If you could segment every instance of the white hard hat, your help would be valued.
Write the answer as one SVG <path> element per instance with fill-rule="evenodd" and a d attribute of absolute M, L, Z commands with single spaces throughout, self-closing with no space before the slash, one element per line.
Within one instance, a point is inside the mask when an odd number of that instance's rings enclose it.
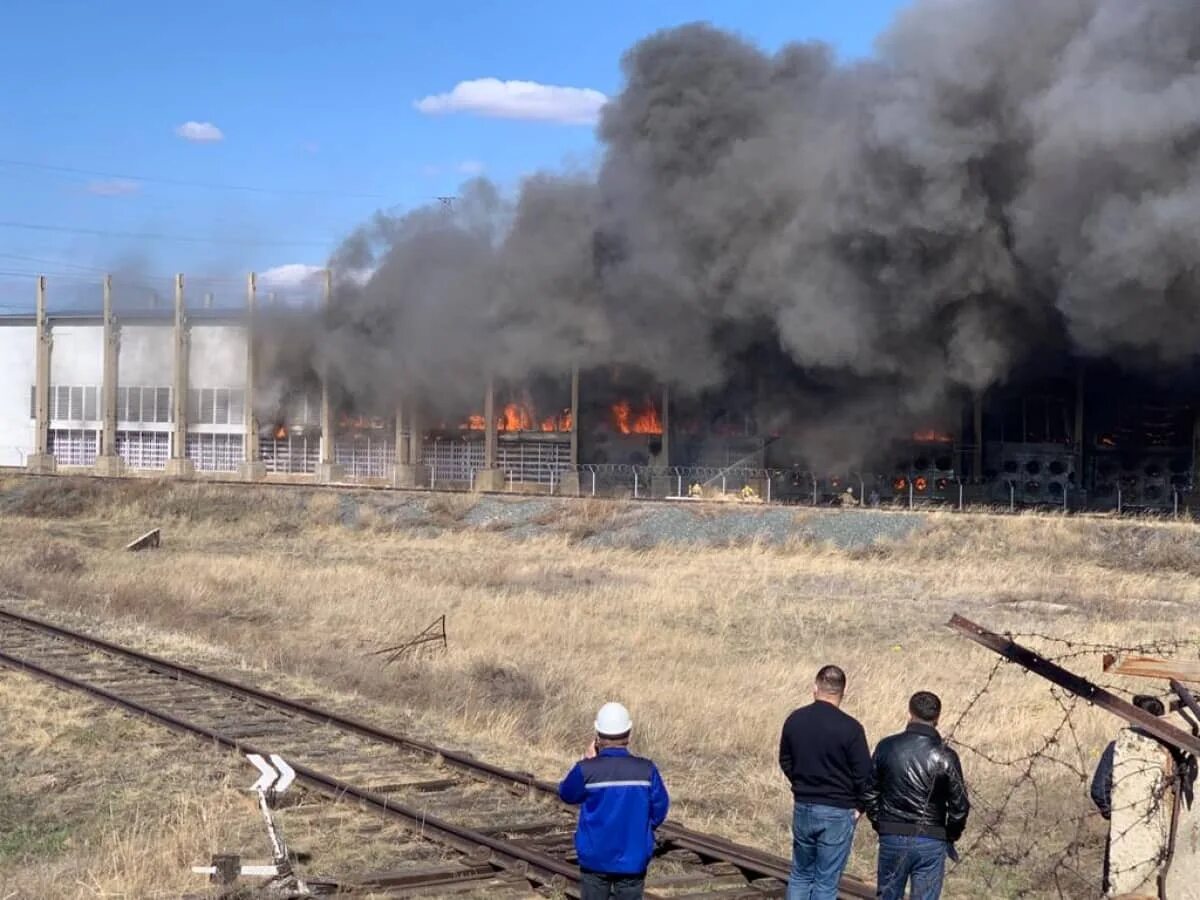
<path fill-rule="evenodd" d="M 632 723 L 628 710 L 621 704 L 616 702 L 608 702 L 601 707 L 594 722 L 596 731 L 600 735 L 610 737 L 621 736 L 631 731 Z"/>

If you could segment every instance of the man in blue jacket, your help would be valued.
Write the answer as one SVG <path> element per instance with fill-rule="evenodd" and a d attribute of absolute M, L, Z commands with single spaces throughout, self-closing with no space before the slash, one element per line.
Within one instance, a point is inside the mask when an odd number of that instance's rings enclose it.
<path fill-rule="evenodd" d="M 654 832 L 666 818 L 670 799 L 654 762 L 633 755 L 627 750 L 633 722 L 623 704 L 609 702 L 600 709 L 595 722 L 596 737 L 581 761 L 575 765 L 559 785 L 559 798 L 572 805 L 582 804 L 575 840 L 581 876 L 581 900 L 642 900 L 646 871 L 655 846 Z"/>

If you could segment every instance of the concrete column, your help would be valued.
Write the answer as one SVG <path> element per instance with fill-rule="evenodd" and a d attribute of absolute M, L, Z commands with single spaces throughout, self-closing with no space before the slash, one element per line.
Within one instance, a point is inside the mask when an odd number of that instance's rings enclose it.
<path fill-rule="evenodd" d="M 343 467 L 335 463 L 335 437 L 328 365 L 322 367 L 321 378 L 321 410 L 320 415 L 321 439 L 320 462 L 317 473 L 317 480 L 322 483 L 343 482 L 345 475 Z M 324 276 L 323 305 L 327 311 L 332 297 L 332 271 L 326 268 Z"/>
<path fill-rule="evenodd" d="M 497 427 L 495 411 L 495 400 L 494 381 L 490 376 L 487 383 L 484 401 L 485 436 L 483 469 L 476 473 L 474 489 L 481 492 L 496 492 L 503 491 L 505 487 L 504 472 L 497 467 Z"/>
<path fill-rule="evenodd" d="M 56 461 L 49 451 L 50 391 L 52 336 L 46 309 L 46 276 L 38 276 L 36 284 L 36 320 L 35 377 L 35 424 L 34 451 L 26 460 L 27 470 L 35 474 L 52 474 L 56 469 Z"/>
<path fill-rule="evenodd" d="M 669 387 L 664 385 L 662 395 L 661 424 L 662 428 L 661 453 L 658 461 L 660 466 L 670 466 L 669 436 L 670 432 L 670 394 Z"/>
<path fill-rule="evenodd" d="M 257 283 L 255 273 L 248 273 L 247 280 L 245 339 L 246 349 L 246 372 L 244 390 L 244 459 L 239 470 L 240 477 L 247 481 L 257 481 L 266 478 L 266 465 L 261 461 L 260 446 L 260 425 L 257 414 L 258 349 L 257 342 Z"/>
<path fill-rule="evenodd" d="M 976 483 L 981 483 L 983 479 L 983 444 L 982 393 L 976 393 L 973 398 L 973 423 L 974 443 L 972 465 L 972 480 Z"/>
<path fill-rule="evenodd" d="M 428 472 L 419 462 L 421 455 L 420 436 L 414 404 L 407 404 L 407 416 L 405 402 L 397 403 L 396 416 L 395 445 L 395 460 L 392 482 L 395 488 L 416 488 L 428 485 Z M 406 436 L 404 432 L 406 424 L 410 433 Z"/>
<path fill-rule="evenodd" d="M 101 393 L 101 414 L 103 426 L 101 445 L 101 452 L 96 461 L 94 471 L 99 476 L 118 476 L 124 473 L 124 464 L 116 449 L 117 419 L 117 390 L 119 382 L 119 332 L 115 319 L 112 302 L 112 278 L 106 274 L 103 285 L 103 369 Z"/>
<path fill-rule="evenodd" d="M 1084 365 L 1081 361 L 1077 366 L 1076 375 L 1074 421 L 1074 433 L 1076 476 L 1075 485 L 1080 487 L 1083 483 L 1085 459 L 1084 415 L 1085 409 L 1085 374 Z"/>
<path fill-rule="evenodd" d="M 579 398 L 580 376 L 578 366 L 573 366 L 571 374 L 570 401 L 571 429 L 570 434 L 570 463 L 572 469 L 561 474 L 559 489 L 562 494 L 570 496 L 578 496 L 580 492 L 581 478 L 578 470 L 579 460 Z"/>
<path fill-rule="evenodd" d="M 394 456 L 394 466 L 408 465 L 410 447 L 404 432 L 405 415 L 403 402 L 398 402 L 396 406 L 395 415 Z"/>
<path fill-rule="evenodd" d="M 186 457 L 186 442 L 188 427 L 189 361 L 189 342 L 184 297 L 184 276 L 178 273 L 175 277 L 174 298 L 174 355 L 173 406 L 174 420 L 172 449 L 166 472 L 169 477 L 188 478 L 195 474 L 193 462 Z"/>
<path fill-rule="evenodd" d="M 580 375 L 578 365 L 572 368 L 571 378 L 570 399 L 571 429 L 570 434 L 570 464 L 576 467 L 579 463 L 579 403 Z"/>

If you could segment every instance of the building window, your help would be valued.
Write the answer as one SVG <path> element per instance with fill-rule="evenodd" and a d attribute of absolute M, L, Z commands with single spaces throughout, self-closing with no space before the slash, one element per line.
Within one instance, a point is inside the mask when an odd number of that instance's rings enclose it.
<path fill-rule="evenodd" d="M 118 431 L 116 438 L 117 455 L 121 457 L 130 469 L 165 470 L 170 453 L 170 434 L 166 432 L 132 431 Z"/>
<path fill-rule="evenodd" d="M 200 433 L 187 435 L 186 454 L 198 471 L 231 472 L 237 471 L 244 458 L 243 443 L 243 436 L 239 434 Z"/>
<path fill-rule="evenodd" d="M 58 464 L 65 466 L 94 466 L 98 453 L 99 440 L 97 431 L 81 429 L 51 429 L 48 435 L 48 443 L 49 451 Z"/>
<path fill-rule="evenodd" d="M 202 389 L 190 389 L 188 397 L 190 423 L 200 425 L 244 425 L 244 394 L 243 390 L 224 388 L 204 388 Z"/>
<path fill-rule="evenodd" d="M 172 421 L 171 398 L 171 389 L 164 387 L 119 387 L 117 391 L 117 421 L 136 423 L 168 423 Z"/>

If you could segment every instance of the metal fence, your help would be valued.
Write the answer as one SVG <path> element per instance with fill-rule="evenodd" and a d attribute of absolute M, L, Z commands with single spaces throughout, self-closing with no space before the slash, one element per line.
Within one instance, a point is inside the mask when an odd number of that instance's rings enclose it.
<path fill-rule="evenodd" d="M 244 449 L 243 436 L 239 434 L 217 433 L 198 433 L 187 435 L 186 455 L 193 463 L 197 471 L 224 472 L 237 472 L 244 459 Z"/>
<path fill-rule="evenodd" d="M 48 449 L 58 465 L 69 466 L 94 466 L 98 454 L 99 442 L 99 434 L 96 430 L 73 429 L 50 429 L 48 439 Z"/>
<path fill-rule="evenodd" d="M 320 438 L 309 439 L 306 435 L 290 435 L 282 439 L 273 439 L 260 442 L 260 455 L 267 472 L 274 474 L 312 474 L 316 472 L 320 455 Z"/>
<path fill-rule="evenodd" d="M 128 468 L 136 470 L 165 470 L 170 454 L 171 436 L 169 432 L 161 431 L 117 431 L 116 436 L 116 452 Z"/>
<path fill-rule="evenodd" d="M 338 439 L 334 447 L 334 462 L 343 467 L 346 477 L 352 480 L 383 479 L 389 477 L 395 460 L 395 440 L 368 436 L 357 438 Z"/>

